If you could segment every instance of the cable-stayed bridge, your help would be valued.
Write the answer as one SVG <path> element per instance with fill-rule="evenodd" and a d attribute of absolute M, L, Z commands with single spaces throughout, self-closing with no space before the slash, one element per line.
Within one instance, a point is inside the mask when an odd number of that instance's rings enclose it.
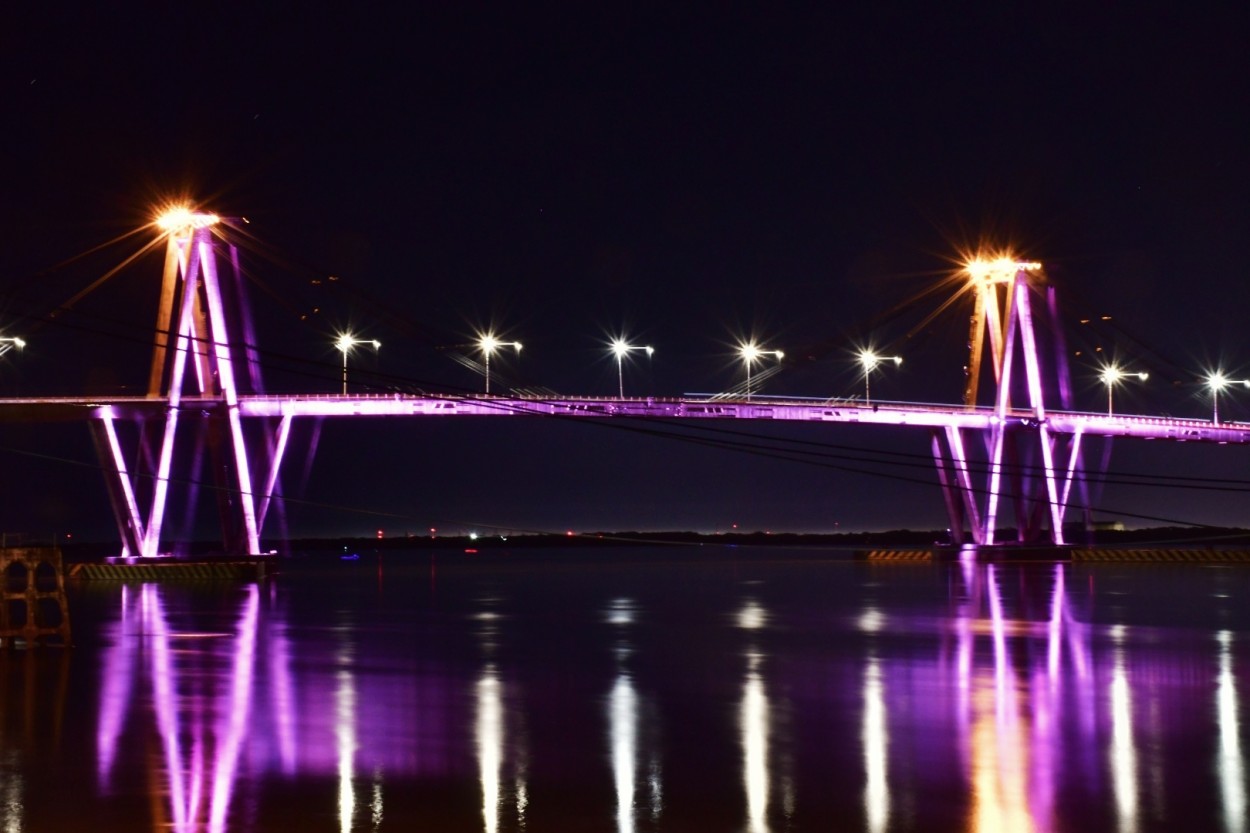
<path fill-rule="evenodd" d="M 294 421 L 309 418 L 423 417 L 528 417 L 686 421 L 768 421 L 888 426 L 930 432 L 936 492 L 945 501 L 953 542 L 983 546 L 1044 541 L 1063 545 L 1063 529 L 1074 509 L 1089 511 L 1090 501 L 1080 454 L 1086 437 L 1116 437 L 1228 444 L 1250 443 L 1250 426 L 1207 420 L 1113 414 L 1080 412 L 1072 409 L 1065 350 L 1053 291 L 1040 264 L 1006 259 L 972 263 L 967 270 L 975 304 L 969 335 L 970 356 L 962 405 L 766 398 L 748 388 L 742 393 L 674 398 L 581 397 L 401 394 L 365 395 L 341 394 L 264 395 L 261 371 L 230 228 L 214 215 L 184 212 L 162 219 L 166 253 L 148 392 L 145 396 L 0 398 L 0 420 L 82 420 L 90 426 L 101 460 L 124 555 L 153 557 L 166 551 L 165 520 L 173 501 L 196 502 L 197 478 L 209 459 L 222 523 L 223 546 L 234 552 L 258 554 L 270 508 L 281 499 L 281 473 Z M 999 525 L 1005 511 L 1013 512 L 1012 539 L 1004 542 Z M 992 404 L 979 404 L 982 375 L 992 382 Z"/>

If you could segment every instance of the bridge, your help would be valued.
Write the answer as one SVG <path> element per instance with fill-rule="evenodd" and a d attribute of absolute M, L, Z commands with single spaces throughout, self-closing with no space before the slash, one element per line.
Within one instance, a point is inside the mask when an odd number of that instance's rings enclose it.
<path fill-rule="evenodd" d="M 945 501 L 953 543 L 992 546 L 1043 541 L 1062 546 L 1069 510 L 1090 508 L 1081 456 L 1083 439 L 1094 436 L 1228 444 L 1250 444 L 1250 425 L 1203 420 L 1120 414 L 1073 411 L 1062 332 L 1058 324 L 1054 292 L 1040 264 L 1005 258 L 970 263 L 966 271 L 976 305 L 970 329 L 968 379 L 962 404 L 871 403 L 867 400 L 770 398 L 746 390 L 745 394 L 664 398 L 374 394 L 264 395 L 261 374 L 230 225 L 214 215 L 183 210 L 157 221 L 167 249 L 148 390 L 146 396 L 0 398 L 0 420 L 79 420 L 89 425 L 102 465 L 124 556 L 153 557 L 165 551 L 164 522 L 170 508 L 172 484 L 194 481 L 174 471 L 176 466 L 202 467 L 204 453 L 213 456 L 224 546 L 233 552 L 257 554 L 270 507 L 281 498 L 280 473 L 296 418 L 364 418 L 537 417 L 579 419 L 770 421 L 890 426 L 930 432 L 937 490 Z M 187 449 L 186 424 L 206 421 L 209 437 Z M 1005 542 L 999 530 L 1004 505 L 1014 509 L 1014 539 Z M 981 376 L 993 378 L 993 404 L 978 404 Z"/>

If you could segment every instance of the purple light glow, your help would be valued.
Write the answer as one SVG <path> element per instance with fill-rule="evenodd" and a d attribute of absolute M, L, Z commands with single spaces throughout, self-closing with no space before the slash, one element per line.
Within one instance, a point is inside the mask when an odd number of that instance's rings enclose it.
<path fill-rule="evenodd" d="M 227 830 L 232 800 L 246 762 L 248 779 L 268 774 L 352 777 L 360 771 L 385 771 L 396 776 L 423 775 L 446 777 L 467 767 L 453 753 L 455 697 L 443 680 L 384 671 L 366 674 L 348 665 L 337 669 L 304 660 L 304 674 L 295 677 L 300 658 L 294 655 L 282 616 L 262 610 L 259 585 L 246 585 L 242 591 L 231 633 L 185 633 L 171 625 L 161 585 L 144 584 L 134 605 L 126 587 L 118 618 L 111 626 L 112 645 L 104 652 L 97 749 L 97 778 L 103 789 L 113 780 L 120 745 L 142 739 L 150 719 L 161 745 L 159 782 L 166 784 L 169 817 L 174 833 Z M 347 707 L 326 715 L 321 705 L 336 698 Z M 205 664 L 228 668 L 221 676 L 204 677 Z M 343 738 L 350 738 L 351 755 L 344 759 Z"/>
<path fill-rule="evenodd" d="M 885 831 L 938 791 L 967 814 L 968 829 L 1066 830 L 1074 791 L 1097 790 L 1125 829 L 1145 821 L 1154 771 L 1174 766 L 1175 734 L 1202 738 L 1214 773 L 1211 792 L 1236 830 L 1246 806 L 1233 635 L 1225 631 L 1201 641 L 1206 651 L 1160 652 L 1158 639 L 1121 625 L 1088 625 L 1078 620 L 1088 568 L 962 562 L 940 570 L 945 588 L 933 612 L 910 619 L 907 605 L 887 608 L 852 600 L 846 638 L 834 650 L 799 639 L 818 667 L 797 669 L 784 639 L 772 639 L 802 621 L 755 589 L 739 590 L 716 644 L 731 636 L 743 645 L 729 673 L 731 704 L 706 725 L 729 753 L 705 783 L 718 794 L 730 792 L 741 830 L 773 830 L 794 808 L 822 807 L 807 765 L 823 774 L 835 760 L 856 780 L 842 793 L 862 809 L 862 829 Z M 101 788 L 132 790 L 136 781 L 147 783 L 173 831 L 225 830 L 277 780 L 337 785 L 342 828 L 355 829 L 380 812 L 384 786 L 442 789 L 458 781 L 464 817 L 486 830 L 510 829 L 527 816 L 527 778 L 569 752 L 544 696 L 547 665 L 504 677 L 499 668 L 517 669 L 517 643 L 497 638 L 506 626 L 514 636 L 534 624 L 492 609 L 479 615 L 482 657 L 461 658 L 430 672 L 442 649 L 393 641 L 397 653 L 370 653 L 351 619 L 292 632 L 281 608 L 282 594 L 241 586 L 211 621 L 182 598 L 183 589 L 147 585 L 121 589 L 118 617 L 103 629 L 111 641 L 102 658 L 96 769 Z M 619 669 L 601 669 L 582 714 L 585 739 L 564 760 L 599 760 L 599 769 L 583 776 L 604 791 L 604 825 L 614 814 L 618 832 L 662 826 L 665 773 L 676 773 L 669 804 L 680 807 L 688 770 L 657 767 L 674 714 L 648 705 L 656 639 L 618 636 L 646 611 L 618 599 L 584 621 L 612 625 Z M 549 818 L 551 793 L 544 788 L 532 818 Z M 148 773 L 118 773 L 121 761 L 154 769 Z M 1187 789 L 1186 776 L 1168 772 L 1160 779 Z M 829 634 L 829 620 L 818 613 L 814 634 Z M 461 608 L 431 631 L 466 619 Z M 639 815 L 649 796 L 653 808 L 650 823 Z M 158 755 L 139 753 L 155 737 Z M 636 661 L 641 682 L 623 667 Z M 949 799 L 953 782 L 968 789 Z M 837 734 L 812 735 L 823 724 Z"/>
<path fill-rule="evenodd" d="M 864 829 L 883 829 L 893 817 L 889 795 L 914 777 L 929 778 L 934 789 L 944 778 L 918 772 L 914 749 L 943 735 L 947 726 L 962 763 L 957 779 L 968 784 L 968 830 L 1055 830 L 1063 809 L 1059 804 L 1063 791 L 1101 784 L 1099 752 L 1107 749 L 1108 701 L 1086 670 L 1092 662 L 1091 628 L 1076 622 L 1067 587 L 1068 566 L 1056 565 L 1044 573 L 962 561 L 952 573 L 955 602 L 947 631 L 939 632 L 935 658 L 928 660 L 910 654 L 881 660 L 874 640 L 865 645 L 863 665 Z M 884 631 L 915 635 L 925 624 L 893 616 Z M 1039 619 L 1030 612 L 1039 609 L 1036 593 L 1044 585 L 1049 591 Z M 881 696 L 882 715 L 878 716 L 873 701 Z"/>
<path fill-rule="evenodd" d="M 99 724 L 97 732 L 98 763 L 97 776 L 102 787 L 108 788 L 126 713 L 126 707 L 131 698 L 135 652 L 127 649 L 135 636 L 128 627 L 134 619 L 130 614 L 130 588 L 124 585 L 121 589 L 121 615 L 109 628 L 110 647 L 105 650 L 102 665 L 106 670 L 102 688 Z"/>

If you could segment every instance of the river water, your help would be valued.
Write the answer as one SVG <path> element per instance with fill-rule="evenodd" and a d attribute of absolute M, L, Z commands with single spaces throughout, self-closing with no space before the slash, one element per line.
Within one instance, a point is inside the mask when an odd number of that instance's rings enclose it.
<path fill-rule="evenodd" d="M 592 549 L 495 553 L 361 551 L 358 561 L 313 554 L 284 562 L 282 574 L 261 583 L 78 583 L 69 588 L 75 648 L 0 651 L 0 830 L 15 831 L 636 831 L 1243 831 L 1248 823 L 1243 708 L 1250 671 L 1250 614 L 1244 566 L 866 563 L 826 550 L 712 549 Z"/>

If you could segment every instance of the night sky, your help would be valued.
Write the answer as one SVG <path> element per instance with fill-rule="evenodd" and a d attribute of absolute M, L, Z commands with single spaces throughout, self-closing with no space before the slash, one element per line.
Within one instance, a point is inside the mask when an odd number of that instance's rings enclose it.
<path fill-rule="evenodd" d="M 766 394 L 830 397 L 863 393 L 853 350 L 869 343 L 905 359 L 873 379 L 874 399 L 958 402 L 962 391 L 969 304 L 930 317 L 950 291 L 931 293 L 965 250 L 1006 247 L 1045 264 L 1064 301 L 1079 409 L 1106 406 L 1093 359 L 1097 349 L 1151 378 L 1117 393 L 1118 410 L 1200 417 L 1211 413 L 1200 379 L 1212 367 L 1250 378 L 1250 289 L 1242 254 L 1250 222 L 1245 11 L 1203 13 L 1157 4 L 836 4 L 737 6 L 415 4 L 405 9 L 263 3 L 8 7 L 0 12 L 0 95 L 4 104 L 0 332 L 26 337 L 28 349 L 0 356 L 0 395 L 139 393 L 145 385 L 162 255 L 143 256 L 60 313 L 52 313 L 151 240 L 152 229 L 96 249 L 151 222 L 157 204 L 177 199 L 247 221 L 242 248 L 270 392 L 336 391 L 340 378 L 334 333 L 348 329 L 383 346 L 351 356 L 355 391 L 477 392 L 483 379 L 455 359 L 481 329 L 525 343 L 520 355 L 493 361 L 496 385 L 566 394 L 613 395 L 618 380 L 605 341 L 618 332 L 657 351 L 626 366 L 626 394 L 662 396 L 727 390 L 743 379 L 732 345 L 746 334 L 788 354 L 784 369 L 766 381 Z M 763 437 L 825 443 L 824 456 L 793 463 L 689 442 L 654 424 L 598 426 L 547 420 L 325 422 L 311 466 L 293 459 L 286 472 L 291 534 L 503 530 L 689 529 L 856 530 L 946 525 L 924 431 L 725 425 Z M 113 525 L 85 426 L 0 425 L 0 531 L 109 538 Z M 1119 442 L 1111 470 L 1241 479 L 1223 491 L 1110 488 L 1102 498 L 1106 521 L 1246 524 L 1245 450 Z M 1250 420 L 1250 390 L 1220 403 L 1227 419 Z M 906 467 L 883 466 L 880 451 L 915 454 Z"/>

